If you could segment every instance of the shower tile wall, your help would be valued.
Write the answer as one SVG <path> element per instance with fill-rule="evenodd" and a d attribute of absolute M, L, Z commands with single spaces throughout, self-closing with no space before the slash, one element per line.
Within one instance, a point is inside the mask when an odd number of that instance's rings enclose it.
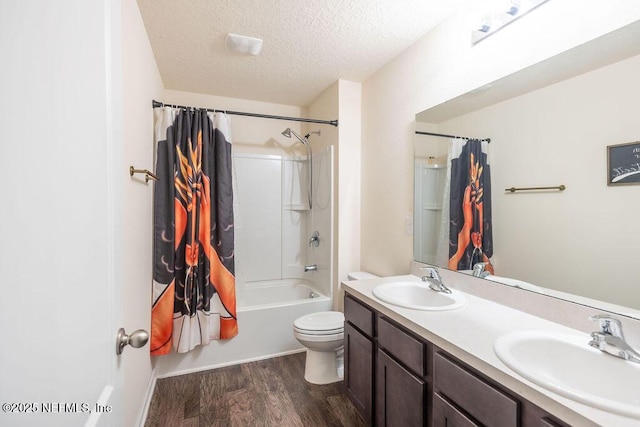
<path fill-rule="evenodd" d="M 245 283 L 303 277 L 303 270 L 305 263 L 306 240 L 305 236 L 309 211 L 306 192 L 306 167 L 303 161 L 284 159 L 279 156 L 237 155 L 233 158 L 235 163 L 236 199 L 236 270 L 238 283 Z"/>
<path fill-rule="evenodd" d="M 236 190 L 235 199 L 236 271 L 238 282 L 243 283 L 254 281 L 280 279 L 282 274 L 281 267 L 282 228 L 281 215 L 282 210 L 281 187 L 282 173 L 281 158 L 273 156 L 269 157 L 261 156 L 252 157 L 246 156 L 234 156 Z"/>
<path fill-rule="evenodd" d="M 267 281 L 302 278 L 313 282 L 316 289 L 326 295 L 332 295 L 332 280 L 333 174 L 333 150 L 328 147 L 313 155 L 313 210 L 309 209 L 307 188 L 308 175 L 306 158 L 289 156 L 240 154 L 234 155 L 235 181 L 236 267 L 237 286 L 241 287 Z M 309 239 L 314 231 L 320 232 L 320 246 L 309 247 Z M 304 265 L 315 264 L 319 267 L 316 272 L 304 272 Z"/>
<path fill-rule="evenodd" d="M 310 224 L 309 205 L 307 192 L 308 172 L 306 162 L 306 158 L 296 159 L 285 158 L 283 161 L 282 204 L 283 241 L 282 254 L 282 268 L 283 278 L 305 278 L 304 265 L 308 264 L 307 259 L 308 238 L 306 230 L 308 222 Z"/>

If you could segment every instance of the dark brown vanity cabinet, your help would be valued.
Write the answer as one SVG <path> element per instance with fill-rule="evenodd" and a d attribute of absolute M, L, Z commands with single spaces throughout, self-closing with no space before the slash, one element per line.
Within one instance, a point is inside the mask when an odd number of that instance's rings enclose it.
<path fill-rule="evenodd" d="M 344 303 L 345 317 L 345 373 L 344 382 L 347 394 L 366 420 L 373 425 L 389 427 L 396 426 L 428 426 L 427 407 L 429 387 L 426 380 L 428 344 L 376 313 L 372 309 L 346 294 Z"/>
<path fill-rule="evenodd" d="M 542 409 L 497 384 L 492 380 L 348 294 L 344 302 L 345 320 L 345 384 L 347 395 L 371 425 L 390 427 L 395 426 L 409 427 L 414 426 L 451 427 L 486 426 L 497 427 L 569 427 L 550 415 Z"/>
<path fill-rule="evenodd" d="M 433 401 L 433 427 L 457 427 L 480 426 L 513 427 L 517 426 L 528 427 L 570 427 L 549 414 L 544 410 L 507 390 L 477 372 L 472 368 L 454 358 L 443 350 L 434 348 L 434 378 Z"/>
<path fill-rule="evenodd" d="M 428 344 L 409 333 L 382 316 L 377 317 L 377 351 L 375 383 L 375 418 L 377 426 L 428 426 L 428 396 L 429 386 L 427 374 L 428 370 Z"/>
<path fill-rule="evenodd" d="M 349 296 L 345 296 L 344 305 L 345 322 L 344 333 L 345 338 L 344 351 L 344 383 L 347 395 L 359 411 L 368 422 L 372 422 L 374 396 L 373 395 L 373 367 L 375 353 L 373 340 L 374 312 Z"/>
<path fill-rule="evenodd" d="M 434 427 L 458 425 L 465 426 L 479 426 L 483 425 L 499 427 L 513 427 L 518 426 L 520 401 L 503 392 L 491 383 L 477 376 L 468 370 L 464 366 L 449 358 L 446 353 L 439 350 L 434 353 L 434 391 L 436 396 L 434 400 Z"/>

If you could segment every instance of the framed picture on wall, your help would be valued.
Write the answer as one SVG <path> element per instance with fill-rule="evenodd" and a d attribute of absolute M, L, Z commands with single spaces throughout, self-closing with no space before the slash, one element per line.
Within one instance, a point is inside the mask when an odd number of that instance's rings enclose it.
<path fill-rule="evenodd" d="M 607 183 L 609 186 L 624 185 L 640 185 L 640 141 L 634 142 L 607 146 Z"/>

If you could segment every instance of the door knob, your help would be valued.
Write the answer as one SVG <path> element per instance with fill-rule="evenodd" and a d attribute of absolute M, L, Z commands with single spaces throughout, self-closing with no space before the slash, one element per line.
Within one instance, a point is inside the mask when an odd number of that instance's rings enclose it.
<path fill-rule="evenodd" d="M 148 332 L 144 330 L 140 329 L 133 332 L 129 335 L 127 335 L 124 328 L 120 328 L 117 334 L 116 341 L 116 354 L 121 355 L 125 346 L 130 345 L 135 348 L 139 348 L 143 346 L 148 342 L 149 336 Z"/>

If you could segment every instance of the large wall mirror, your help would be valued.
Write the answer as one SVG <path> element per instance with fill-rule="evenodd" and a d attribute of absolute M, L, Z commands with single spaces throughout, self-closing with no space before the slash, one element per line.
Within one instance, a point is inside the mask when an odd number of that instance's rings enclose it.
<path fill-rule="evenodd" d="M 495 275 L 505 279 L 505 283 L 627 315 L 640 319 L 640 274 L 637 267 L 640 253 L 640 185 L 607 185 L 607 146 L 640 141 L 640 29 L 640 21 L 472 92 L 416 114 L 416 131 L 455 135 L 473 138 L 491 138 L 489 153 L 492 191 L 493 263 Z M 437 249 L 449 236 L 443 236 L 441 210 L 449 139 L 417 133 L 415 139 L 414 259 L 447 268 L 446 259 Z M 512 187 L 553 187 L 565 185 L 567 190 L 504 191 Z"/>

